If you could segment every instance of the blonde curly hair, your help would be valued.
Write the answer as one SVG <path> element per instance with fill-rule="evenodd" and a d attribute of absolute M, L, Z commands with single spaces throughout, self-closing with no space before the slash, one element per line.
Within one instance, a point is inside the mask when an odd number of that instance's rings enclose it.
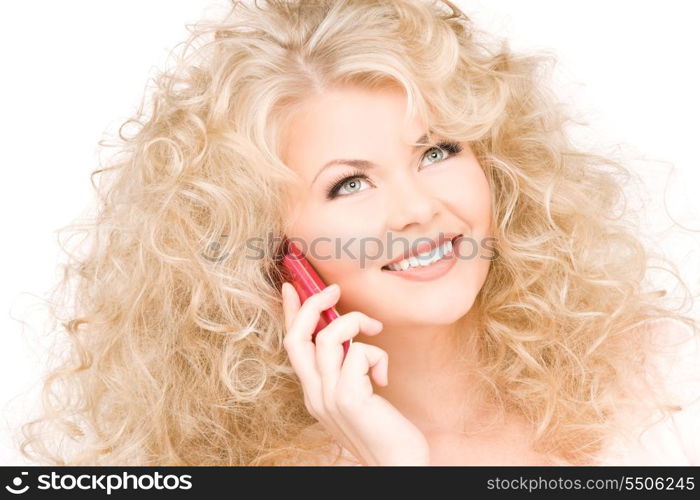
<path fill-rule="evenodd" d="M 24 426 L 23 454 L 47 464 L 223 465 L 269 465 L 301 462 L 332 441 L 327 434 L 314 439 L 303 432 L 316 422 L 305 409 L 301 387 L 285 353 L 277 243 L 269 243 L 262 259 L 245 258 L 244 242 L 284 232 L 284 216 L 297 178 L 279 157 L 282 133 L 306 97 L 337 86 L 354 85 L 367 89 L 400 88 L 405 92 L 408 116 L 417 112 L 437 135 L 470 144 L 490 183 L 499 253 L 474 304 L 484 335 L 477 340 L 482 372 L 502 406 L 527 418 L 536 427 L 536 449 L 568 464 L 594 464 L 618 410 L 640 396 L 635 385 L 656 376 L 643 362 L 651 350 L 649 320 L 677 319 L 698 332 L 696 321 L 663 301 L 663 291 L 652 290 L 647 273 L 655 256 L 644 248 L 625 209 L 623 187 L 633 173 L 611 157 L 577 149 L 566 131 L 572 119 L 545 82 L 554 57 L 546 54 L 515 54 L 506 43 L 478 30 L 464 13 L 450 1 L 272 0 L 234 3 L 224 18 L 195 23 L 172 69 L 158 73 L 154 90 L 119 131 L 119 152 L 106 168 L 99 168 L 98 211 L 89 221 L 65 228 L 85 237 L 64 266 L 64 276 L 52 292 L 54 330 L 70 343 L 44 381 L 42 415 Z M 653 403 L 668 413 L 679 408 L 660 395 Z M 668 269 L 681 281 L 672 263 Z"/>

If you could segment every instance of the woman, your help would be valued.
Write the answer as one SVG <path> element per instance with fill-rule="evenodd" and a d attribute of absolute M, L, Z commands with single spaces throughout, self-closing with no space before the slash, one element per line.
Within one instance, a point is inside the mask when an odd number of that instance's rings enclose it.
<path fill-rule="evenodd" d="M 342 1 L 237 3 L 221 22 L 198 24 L 176 68 L 159 76 L 149 116 L 139 111 L 132 136 L 122 134 L 124 155 L 103 171 L 100 213 L 89 227 L 90 249 L 65 269 L 74 308 L 60 320 L 73 344 L 73 355 L 46 380 L 46 416 L 27 425 L 23 451 L 48 463 L 169 465 L 392 464 L 604 464 L 624 460 L 613 453 L 631 450 L 629 443 L 660 414 L 666 422 L 687 411 L 685 395 L 674 393 L 659 362 L 679 338 L 685 347 L 695 340 L 696 322 L 667 305 L 645 281 L 650 258 L 624 217 L 622 187 L 630 173 L 615 161 L 575 148 L 565 131 L 568 118 L 542 81 L 545 57 L 513 54 L 504 43 L 496 49 L 450 1 Z M 280 270 L 280 238 L 283 234 L 305 246 L 307 258 L 330 287 L 302 304 Z M 342 314 L 310 341 L 321 311 L 333 306 Z M 41 429 L 51 423 L 74 440 L 51 446 Z M 341 344 L 353 340 L 345 358 Z"/>

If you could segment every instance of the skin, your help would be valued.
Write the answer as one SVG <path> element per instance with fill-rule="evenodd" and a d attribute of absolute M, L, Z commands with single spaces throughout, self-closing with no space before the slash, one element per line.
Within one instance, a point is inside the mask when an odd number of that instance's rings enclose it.
<path fill-rule="evenodd" d="M 353 328 L 346 325 L 345 333 L 320 331 L 317 341 L 325 334 L 330 344 L 327 351 L 294 356 L 297 367 L 316 363 L 316 373 L 323 375 L 324 357 L 342 356 L 342 338 L 366 347 L 366 363 L 356 365 L 358 378 L 372 369 L 376 370 L 372 390 L 418 428 L 430 446 L 430 463 L 508 463 L 513 461 L 513 441 L 525 431 L 509 421 L 489 435 L 471 439 L 456 437 L 460 429 L 481 425 L 490 414 L 479 398 L 478 383 L 472 372 L 476 362 L 468 348 L 457 349 L 458 338 L 470 346 L 480 333 L 471 307 L 488 274 L 491 253 L 482 251 L 475 259 L 460 258 L 447 274 L 430 281 L 410 281 L 391 275 L 380 269 L 406 249 L 399 237 L 410 243 L 453 231 L 479 242 L 491 235 L 491 190 L 482 168 L 467 143 L 457 155 L 435 146 L 441 138 L 414 150 L 415 141 L 428 130 L 417 117 L 402 127 L 405 99 L 402 90 L 368 91 L 352 87 L 333 89 L 307 99 L 291 123 L 282 151 L 283 162 L 302 178 L 303 192 L 296 194 L 294 208 L 289 214 L 287 237 L 305 243 L 306 257 L 326 283 L 340 285 L 339 298 L 313 303 L 314 312 L 309 312 L 292 333 L 298 339 L 310 334 L 321 310 L 334 304 L 340 314 L 357 312 Z M 355 168 L 342 164 L 320 169 L 327 162 L 336 158 L 372 160 L 377 166 L 364 172 L 369 179 L 347 179 L 336 199 L 327 199 L 327 193 L 341 176 L 352 176 Z M 291 332 L 294 317 L 299 315 L 300 303 L 291 286 L 283 290 L 287 326 Z M 366 261 L 333 252 L 336 238 L 344 244 L 354 238 L 354 243 L 348 246 L 352 255 L 359 257 L 364 240 Z M 382 352 L 387 359 L 389 383 L 385 385 L 382 374 Z M 456 250 L 459 255 L 472 255 L 472 247 L 466 242 Z M 376 331 L 368 318 L 379 320 L 383 327 Z M 392 248 L 387 247 L 390 233 L 395 242 Z M 304 366 L 310 375 L 314 367 Z"/>

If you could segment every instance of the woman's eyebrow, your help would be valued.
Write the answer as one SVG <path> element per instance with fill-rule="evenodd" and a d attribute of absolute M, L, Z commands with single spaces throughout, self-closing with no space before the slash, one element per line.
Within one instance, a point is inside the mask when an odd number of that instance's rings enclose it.
<path fill-rule="evenodd" d="M 364 170 L 372 168 L 377 165 L 372 162 L 367 160 L 355 159 L 335 159 L 327 162 L 321 167 L 310 184 L 313 184 L 321 173 L 328 167 L 340 164 L 349 165 Z M 425 133 L 414 142 L 414 151 L 422 147 L 427 146 L 428 134 Z"/>

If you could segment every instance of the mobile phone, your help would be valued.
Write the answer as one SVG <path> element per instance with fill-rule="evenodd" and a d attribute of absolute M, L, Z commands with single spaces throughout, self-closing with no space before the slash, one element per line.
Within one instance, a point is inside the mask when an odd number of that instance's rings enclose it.
<path fill-rule="evenodd" d="M 282 244 L 283 250 L 282 265 L 285 272 L 286 278 L 294 287 L 303 304 L 311 296 L 322 291 L 327 286 L 320 277 L 297 246 L 284 236 Z M 340 316 L 334 306 L 321 312 L 319 321 L 312 335 L 312 340 L 315 344 L 315 339 L 318 332 Z M 352 339 L 343 342 L 343 359 L 345 359 Z"/>

